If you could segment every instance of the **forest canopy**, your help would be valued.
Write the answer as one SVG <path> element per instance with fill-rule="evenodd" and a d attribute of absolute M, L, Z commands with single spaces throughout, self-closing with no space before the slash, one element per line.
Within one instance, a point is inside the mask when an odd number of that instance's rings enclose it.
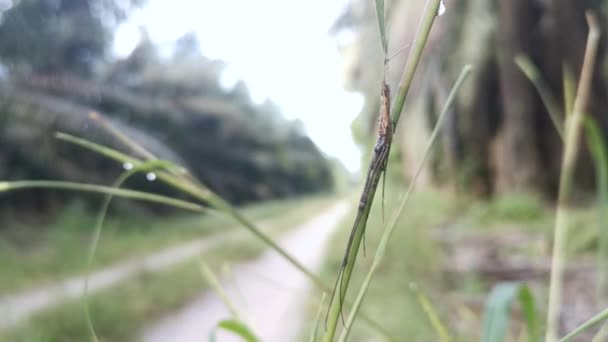
<path fill-rule="evenodd" d="M 1 9 L 0 34 L 0 61 L 2 81 L 0 89 L 0 179 L 56 179 L 109 184 L 123 171 L 122 166 L 95 154 L 59 141 L 53 136 L 57 132 L 65 132 L 130 153 L 134 153 L 91 117 L 91 113 L 133 139 L 160 158 L 185 166 L 199 179 L 220 195 L 235 203 L 329 190 L 333 182 L 329 164 L 299 123 L 285 120 L 279 107 L 270 100 L 258 105 L 252 101 L 246 84 L 242 80 L 228 90 L 219 81 L 225 66 L 223 62 L 206 58 L 194 33 L 188 33 L 171 44 L 171 56 L 161 55 L 158 47 L 147 36 L 143 27 L 140 42 L 128 56 L 117 59 L 111 52 L 115 29 L 144 1 L 84 0 L 23 0 L 13 2 Z M 49 206 L 68 195 L 40 191 L 3 196 L 2 203 L 18 206 Z M 159 185 L 149 182 L 143 176 L 129 181 L 132 187 L 169 191 Z"/>

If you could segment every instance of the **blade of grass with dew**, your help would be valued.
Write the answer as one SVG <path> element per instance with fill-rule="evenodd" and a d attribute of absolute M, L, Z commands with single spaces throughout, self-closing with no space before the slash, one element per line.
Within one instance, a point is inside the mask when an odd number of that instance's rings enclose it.
<path fill-rule="evenodd" d="M 505 341 L 507 334 L 507 329 L 510 319 L 510 314 L 512 302 L 516 299 L 518 300 L 522 309 L 526 323 L 529 342 L 539 342 L 539 327 L 535 305 L 533 296 L 529 288 L 525 284 L 519 283 L 507 282 L 497 284 L 492 290 L 486 301 L 482 322 L 482 342 L 498 342 Z"/>
<path fill-rule="evenodd" d="M 424 294 L 421 290 L 419 290 L 416 283 L 410 284 L 410 288 L 415 295 L 420 305 L 430 322 L 438 336 L 440 341 L 445 342 L 451 341 L 451 338 L 445 325 L 444 325 L 429 299 Z"/>
<path fill-rule="evenodd" d="M 515 62 L 535 87 L 539 94 L 541 99 L 549 114 L 551 120 L 555 128 L 563 141 L 564 132 L 563 125 L 563 118 L 564 116 L 562 112 L 550 90 L 542 78 L 538 69 L 533 63 L 529 57 L 525 55 L 517 55 L 515 58 Z"/>
<path fill-rule="evenodd" d="M 83 294 L 83 301 L 85 316 L 85 320 L 93 341 L 98 341 L 93 322 L 91 318 L 89 306 L 89 282 L 93 261 L 96 253 L 103 228 L 105 218 L 113 196 L 112 194 L 107 194 L 98 213 L 95 228 L 93 234 L 85 267 L 84 289 Z M 141 172 L 147 172 L 159 169 L 173 167 L 173 164 L 162 160 L 152 160 L 140 164 L 136 167 L 126 171 L 115 181 L 112 187 L 115 188 L 120 188 L 129 177 Z"/>
<path fill-rule="evenodd" d="M 385 228 L 371 266 L 363 282 L 359 291 L 345 327 L 341 334 L 340 341 L 345 341 L 347 338 L 365 295 L 371 282 L 372 277 L 381 261 L 391 236 L 397 224 L 398 219 L 403 211 L 410 197 L 411 192 L 429 155 L 434 142 L 439 134 L 441 126 L 448 110 L 455 99 L 457 93 L 460 88 L 469 75 L 472 69 L 470 65 L 463 66 L 463 68 L 457 80 L 449 94 L 448 98 L 438 118 L 437 122 L 423 153 L 423 158 L 419 164 L 407 190 L 403 197 L 397 210 L 392 215 L 388 225 Z"/>
<path fill-rule="evenodd" d="M 608 308 L 603 310 L 588 320 L 583 323 L 565 336 L 558 341 L 560 342 L 566 342 L 570 341 L 575 337 L 581 333 L 608 319 Z"/>
<path fill-rule="evenodd" d="M 322 293 L 321 299 L 319 305 L 315 319 L 315 322 L 310 334 L 309 342 L 315 342 L 317 337 L 320 324 L 321 320 L 321 316 L 323 311 L 324 306 L 326 297 L 326 293 Z"/>
<path fill-rule="evenodd" d="M 377 20 L 379 27 L 380 38 L 384 54 L 386 57 L 388 47 L 388 43 L 386 35 L 385 14 L 385 5 L 384 0 L 375 0 L 375 7 L 377 18 Z"/>
<path fill-rule="evenodd" d="M 574 101 L 572 113 L 567 121 L 559 187 L 557 211 L 554 232 L 553 250 L 549 290 L 549 298 L 547 314 L 546 342 L 552 342 L 557 341 L 559 320 L 562 298 L 562 285 L 566 254 L 566 249 L 571 201 L 571 188 L 580 142 L 581 128 L 591 93 L 591 88 L 594 71 L 600 32 L 596 17 L 588 11 L 587 20 L 589 27 L 588 37 L 577 94 Z"/>
<path fill-rule="evenodd" d="M 278 253 L 312 281 L 317 287 L 327 293 L 331 292 L 331 288 L 324 283 L 320 278 L 309 270 L 279 246 L 269 237 L 260 230 L 249 220 L 227 202 L 207 188 L 202 186 L 200 183 L 184 177 L 187 173 L 183 168 L 179 174 L 160 172 L 157 173 L 158 179 L 173 187 L 186 193 L 201 201 L 209 203 L 209 205 L 218 211 L 226 214 L 248 230 L 255 236 Z M 139 165 L 142 161 L 105 146 L 63 133 L 58 133 L 56 137 L 86 149 L 96 152 L 116 161 L 123 163 L 130 163 L 133 165 Z M 364 315 L 363 317 L 369 325 L 390 339 L 388 332 L 377 322 Z"/>
<path fill-rule="evenodd" d="M 247 326 L 241 322 L 237 320 L 221 320 L 216 326 L 210 333 L 209 338 L 210 342 L 216 342 L 215 334 L 217 329 L 221 329 L 232 333 L 237 336 L 242 337 L 243 341 L 250 342 L 258 342 L 259 340 Z"/>
<path fill-rule="evenodd" d="M 391 112 L 391 116 L 393 123 L 392 127 L 397 127 L 400 115 L 405 103 L 405 99 L 410 87 L 418 64 L 431 29 L 438 12 L 441 0 L 428 0 L 426 4 L 425 11 L 415 38 L 413 47 L 405 66 L 398 92 L 395 101 L 392 106 Z M 326 322 L 326 331 L 323 340 L 326 342 L 331 342 L 334 338 L 339 317 L 341 313 L 341 305 L 340 301 L 332 301 L 329 307 Z M 342 285 L 339 289 L 343 289 L 345 296 L 350 280 L 350 274 L 352 273 L 354 262 L 348 263 L 342 272 L 340 281 Z M 359 229 L 362 227 L 355 227 L 357 233 L 354 237 L 352 249 L 355 256 L 357 253 L 364 229 Z M 370 202 L 370 207 L 373 200 L 373 194 L 376 188 L 372 188 Z M 361 224 L 365 225 L 365 220 L 361 220 Z"/>
<path fill-rule="evenodd" d="M 284 250 L 265 234 L 260 231 L 251 221 L 246 218 L 235 208 L 198 182 L 193 181 L 192 179 L 184 178 L 187 172 L 183 169 L 177 174 L 173 173 L 161 172 L 157 173 L 158 179 L 173 187 L 186 193 L 199 200 L 209 203 L 211 207 L 230 216 L 268 246 L 277 252 L 313 282 L 315 286 L 327 293 L 331 292 L 331 288 L 324 283 L 319 277 L 310 271 Z M 110 148 L 93 142 L 63 133 L 57 133 L 57 138 L 95 152 L 122 163 L 130 163 L 133 165 L 139 165 L 142 161 Z M 366 314 L 361 317 L 373 328 L 391 340 L 390 334 L 377 322 L 371 319 Z M 344 303 L 350 305 L 349 301 Z"/>
<path fill-rule="evenodd" d="M 599 303 L 605 304 L 606 296 L 606 286 L 608 251 L 608 226 L 606 223 L 608 211 L 608 154 L 606 148 L 606 142 L 600 129 L 593 118 L 587 116 L 584 123 L 587 134 L 587 141 L 590 152 L 595 165 L 596 180 L 597 184 L 598 216 L 598 250 L 597 254 L 598 272 L 598 277 L 596 299 Z"/>

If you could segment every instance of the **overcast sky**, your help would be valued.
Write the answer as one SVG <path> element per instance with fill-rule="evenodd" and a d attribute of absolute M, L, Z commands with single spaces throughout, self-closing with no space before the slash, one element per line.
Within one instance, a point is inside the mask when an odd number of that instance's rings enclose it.
<path fill-rule="evenodd" d="M 228 66 L 222 82 L 228 85 L 241 78 L 247 82 L 254 101 L 261 102 L 268 97 L 278 104 L 287 118 L 299 118 L 304 124 L 308 133 L 318 146 L 328 155 L 338 157 L 350 171 L 357 171 L 360 163 L 360 153 L 351 136 L 350 124 L 362 107 L 363 99 L 359 94 L 346 92 L 342 87 L 341 60 L 334 38 L 328 36 L 328 30 L 336 18 L 342 11 L 348 0 L 310 0 L 304 1 L 282 0 L 223 0 L 219 1 L 193 0 L 148 0 L 147 5 L 133 14 L 129 21 L 120 27 L 116 37 L 115 52 L 120 55 L 128 54 L 139 39 L 138 25 L 146 26 L 152 40 L 156 42 L 170 42 L 190 31 L 195 31 L 198 35 L 203 53 L 210 58 L 224 60 Z"/>

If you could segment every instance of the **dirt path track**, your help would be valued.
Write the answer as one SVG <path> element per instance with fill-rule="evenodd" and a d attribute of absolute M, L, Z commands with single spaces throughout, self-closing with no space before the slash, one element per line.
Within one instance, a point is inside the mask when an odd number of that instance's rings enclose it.
<path fill-rule="evenodd" d="M 277 342 L 294 341 L 299 330 L 304 303 L 312 286 L 307 278 L 274 251 L 268 251 L 256 260 L 237 265 L 231 269 L 233 277 L 221 281 L 222 285 L 241 312 L 245 321 L 248 322 L 258 337 L 265 342 Z M 220 320 L 230 318 L 229 313 L 222 302 L 215 294 L 209 292 L 203 294 L 185 307 L 153 323 L 142 332 L 141 339 L 147 342 L 160 342 L 173 341 L 178 342 L 207 341 L 209 333 Z M 341 202 L 282 236 L 278 243 L 308 268 L 314 271 L 319 269 L 329 237 L 348 210 L 348 204 Z M 218 332 L 216 342 L 243 341 L 224 332 Z"/>

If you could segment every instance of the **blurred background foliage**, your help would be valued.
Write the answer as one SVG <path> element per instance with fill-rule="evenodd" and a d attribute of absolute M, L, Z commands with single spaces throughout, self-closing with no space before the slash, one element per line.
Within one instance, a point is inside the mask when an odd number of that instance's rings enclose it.
<path fill-rule="evenodd" d="M 254 103 L 244 82 L 240 81 L 230 89 L 221 86 L 220 79 L 224 66 L 223 61 L 206 59 L 194 33 L 187 34 L 174 42 L 156 46 L 148 39 L 144 28 L 139 45 L 125 58 L 114 58 L 110 52 L 115 28 L 145 1 L 83 0 L 24 0 L 2 2 L 0 32 L 0 180 L 55 179 L 110 184 L 122 171 L 122 166 L 97 155 L 54 139 L 54 132 L 61 131 L 132 153 L 89 115 L 93 112 L 161 158 L 183 165 L 205 184 L 232 203 L 240 203 L 331 190 L 333 181 L 330 164 L 306 134 L 300 121 L 287 121 L 273 102 Z M 29 191 L 1 197 L 0 205 L 25 211 L 60 208 L 70 194 L 62 192 Z M 128 186 L 163 192 L 170 191 L 140 176 L 130 181 Z M 162 56 L 160 49 L 171 49 L 171 56 Z"/>
<path fill-rule="evenodd" d="M 587 34 L 585 10 L 594 9 L 605 26 L 606 1 L 587 1 L 552 0 L 542 1 L 516 0 L 445 0 L 447 10 L 434 27 L 405 106 L 405 112 L 397 130 L 400 142 L 397 153 L 401 166 L 400 178 L 409 179 L 422 156 L 422 151 L 450 89 L 463 65 L 471 63 L 475 71 L 461 90 L 444 126 L 439 144 L 420 181 L 428 185 L 451 188 L 476 195 L 487 196 L 514 191 L 534 192 L 553 200 L 557 193 L 562 151 L 562 142 L 534 86 L 515 63 L 514 57 L 525 54 L 535 64 L 563 112 L 564 97 L 563 74 L 568 73 L 576 80 L 580 72 Z M 347 62 L 347 88 L 365 93 L 366 102 L 364 109 L 353 125 L 355 136 L 362 145 L 368 146 L 375 137 L 383 58 L 373 5 L 368 0 L 354 0 L 331 30 L 338 37 L 347 33 L 353 37 L 340 46 Z M 394 0 L 386 2 L 390 55 L 413 41 L 425 2 Z M 608 76 L 605 50 L 606 35 L 602 35 L 593 88 L 593 99 L 589 111 L 605 133 L 608 127 L 606 81 Z M 593 165 L 585 144 L 577 165 L 577 187 L 583 194 L 594 188 Z M 408 51 L 393 57 L 388 66 L 388 83 L 395 94 Z"/>

